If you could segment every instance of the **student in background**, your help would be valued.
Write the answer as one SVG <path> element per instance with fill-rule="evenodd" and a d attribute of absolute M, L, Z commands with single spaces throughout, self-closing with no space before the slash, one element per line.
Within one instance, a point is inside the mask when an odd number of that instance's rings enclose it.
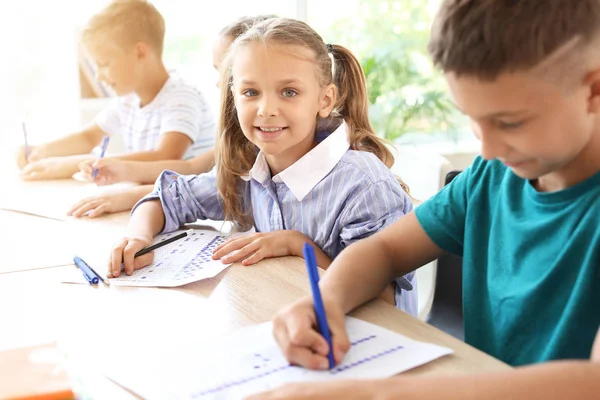
<path fill-rule="evenodd" d="M 600 356 L 591 349 L 600 324 L 600 101 L 600 2 L 596 0 L 561 1 L 557 0 L 508 2 L 504 0 L 474 1 L 445 0 L 433 26 L 429 47 L 435 64 L 443 70 L 456 106 L 470 118 L 476 136 L 481 140 L 481 156 L 441 192 L 389 228 L 348 248 L 334 261 L 321 283 L 337 363 L 350 348 L 344 325 L 344 315 L 376 296 L 391 279 L 408 273 L 447 252 L 463 255 L 463 283 L 465 339 L 468 343 L 513 366 L 540 364 L 503 373 L 447 378 L 401 378 L 379 381 L 294 386 L 257 396 L 262 399 L 305 398 L 312 392 L 316 398 L 348 398 L 357 397 L 431 399 L 597 399 L 600 392 Z M 307 297 L 280 312 L 274 321 L 274 336 L 290 362 L 312 368 L 325 368 L 328 345 L 315 329 L 312 299 Z M 361 273 L 367 259 L 372 270 L 367 279 Z"/>
<path fill-rule="evenodd" d="M 284 18 L 274 18 L 255 25 L 233 43 L 224 62 L 221 82 L 221 109 L 216 150 L 216 168 L 209 173 L 196 176 L 181 176 L 169 171 L 163 172 L 155 184 L 156 190 L 134 208 L 127 236 L 113 249 L 108 276 L 120 276 L 122 259 L 126 274 L 151 263 L 152 254 L 134 259 L 135 252 L 149 245 L 156 234 L 175 230 L 184 224 L 201 219 L 230 220 L 244 228 L 255 227 L 258 233 L 232 239 L 216 249 L 212 257 L 230 263 L 241 261 L 243 265 L 251 265 L 265 258 L 292 255 L 302 256 L 302 247 L 306 241 L 316 245 L 317 264 L 325 269 L 342 249 L 381 230 L 412 210 L 411 199 L 389 168 L 395 161 L 383 141 L 375 135 L 369 120 L 365 78 L 360 64 L 349 50 L 339 45 L 326 45 L 318 34 L 303 22 Z M 414 274 L 410 274 L 385 288 L 384 298 L 416 316 L 416 295 Z M 359 276 L 369 276 L 373 264 L 364 264 Z"/>
<path fill-rule="evenodd" d="M 104 136 L 123 135 L 127 154 L 114 158 L 122 160 L 146 161 L 189 158 L 210 150 L 214 144 L 214 120 L 204 96 L 193 86 L 174 76 L 169 75 L 163 63 L 162 58 L 165 24 L 162 16 L 154 6 L 145 0 L 115 0 L 99 13 L 92 17 L 83 32 L 82 39 L 84 46 L 96 63 L 98 79 L 111 87 L 118 96 L 110 106 L 99 114 L 91 125 L 79 132 L 55 141 L 31 147 L 29 158 L 25 160 L 25 148 L 20 149 L 17 160 L 24 180 L 49 179 L 70 177 L 79 170 L 80 161 L 98 158 L 90 153 L 101 141 Z"/>
<path fill-rule="evenodd" d="M 113 213 L 129 210 L 144 196 L 152 191 L 154 185 L 146 185 L 155 182 L 162 171 L 169 170 L 185 175 L 208 172 L 214 165 L 214 152 L 212 149 L 187 160 L 139 161 L 128 161 L 112 158 L 84 161 L 79 166 L 86 179 L 100 185 L 106 185 L 121 182 L 137 182 L 145 185 L 113 191 L 99 195 L 86 198 L 73 205 L 69 211 L 69 215 L 80 217 L 84 215 L 91 217 L 96 217 L 106 213 Z M 222 29 L 213 45 L 213 65 L 217 73 L 231 43 L 254 24 L 277 16 L 273 15 L 244 16 Z M 97 176 L 93 177 L 93 170 L 98 170 Z"/>

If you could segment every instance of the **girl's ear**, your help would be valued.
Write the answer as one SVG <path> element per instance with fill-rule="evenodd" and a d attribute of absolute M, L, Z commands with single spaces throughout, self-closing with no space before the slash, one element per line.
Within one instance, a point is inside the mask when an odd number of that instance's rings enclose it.
<path fill-rule="evenodd" d="M 337 90 L 336 86 L 332 83 L 322 89 L 320 98 L 319 109 L 318 113 L 320 118 L 325 118 L 329 116 L 332 110 L 335 105 L 337 97 Z"/>

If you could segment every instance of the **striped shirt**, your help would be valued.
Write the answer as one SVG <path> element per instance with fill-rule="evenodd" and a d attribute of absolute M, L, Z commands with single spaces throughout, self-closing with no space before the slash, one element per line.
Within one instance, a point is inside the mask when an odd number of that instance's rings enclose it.
<path fill-rule="evenodd" d="M 140 100 L 134 93 L 114 99 L 110 106 L 96 116 L 95 122 L 102 130 L 110 135 L 122 135 L 127 153 L 156 150 L 160 136 L 169 132 L 178 132 L 187 135 L 192 142 L 185 155 L 185 159 L 193 157 L 210 149 L 214 146 L 215 132 L 215 122 L 206 100 L 201 92 L 193 86 L 178 78 L 170 76 L 164 85 L 152 101 L 144 107 L 140 107 Z"/>
<path fill-rule="evenodd" d="M 412 210 L 412 202 L 389 169 L 372 153 L 350 150 L 347 135 L 347 125 L 343 123 L 298 161 L 272 178 L 264 154 L 260 151 L 254 165 L 242 182 L 242 195 L 248 200 L 256 229 L 259 233 L 286 229 L 299 231 L 312 240 L 333 260 L 344 248 L 385 228 Z M 208 173 L 196 176 L 180 176 L 170 171 L 164 171 L 156 182 L 154 191 L 139 202 L 136 206 L 149 199 L 160 199 L 166 220 L 164 232 L 174 231 L 184 224 L 194 222 L 198 219 L 224 220 L 225 216 L 216 185 L 216 169 Z M 396 306 L 412 315 L 417 316 L 417 293 L 414 272 L 396 280 Z M 367 261 L 364 272 L 370 268 Z"/>

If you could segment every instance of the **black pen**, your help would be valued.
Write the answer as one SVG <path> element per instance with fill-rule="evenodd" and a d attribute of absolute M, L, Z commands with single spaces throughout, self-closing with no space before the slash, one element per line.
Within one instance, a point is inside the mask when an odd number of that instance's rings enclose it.
<path fill-rule="evenodd" d="M 182 233 L 165 240 L 147 247 L 135 253 L 134 257 L 138 257 L 142 255 L 146 254 L 154 250 L 187 236 L 188 235 L 187 231 Z"/>

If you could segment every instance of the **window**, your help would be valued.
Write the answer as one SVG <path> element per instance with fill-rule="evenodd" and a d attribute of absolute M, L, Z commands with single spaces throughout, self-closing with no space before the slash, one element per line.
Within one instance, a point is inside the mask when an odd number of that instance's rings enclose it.
<path fill-rule="evenodd" d="M 370 100 L 370 112 L 373 125 L 379 134 L 391 140 L 404 143 L 418 143 L 448 141 L 457 141 L 465 135 L 465 120 L 459 116 L 450 102 L 447 87 L 439 72 L 434 69 L 426 50 L 430 27 L 441 0 L 408 1 L 404 0 L 332 0 L 325 2 L 308 1 L 308 22 L 323 36 L 324 41 L 343 45 L 353 51 L 360 61 L 366 74 Z"/>
<path fill-rule="evenodd" d="M 211 63 L 212 42 L 221 28 L 240 16 L 268 13 L 304 19 L 320 33 L 326 42 L 345 45 L 355 52 L 364 68 L 368 79 L 372 119 L 378 132 L 390 139 L 403 142 L 456 141 L 463 137 L 471 138 L 463 118 L 458 117 L 449 103 L 446 86 L 438 72 L 433 69 L 425 50 L 431 22 L 440 0 L 330 0 L 326 1 L 306 0 L 224 0 L 211 3 L 209 8 L 205 2 L 188 0 L 151 0 L 166 19 L 165 58 L 166 66 L 198 84 L 215 107 L 219 101 L 215 84 L 218 76 Z M 0 136 L 0 145 L 21 143 L 20 120 L 27 119 L 32 143 L 46 141 L 65 134 L 80 126 L 82 109 L 91 105 L 92 116 L 103 105 L 80 100 L 76 53 L 76 33 L 93 13 L 105 5 L 109 0 L 70 1 L 23 0 L 7 3 L 0 14 L 0 43 L 4 51 L 3 59 L 12 61 L 2 63 L 0 78 L 0 101 L 3 106 L 0 121 L 8 133 Z"/>

